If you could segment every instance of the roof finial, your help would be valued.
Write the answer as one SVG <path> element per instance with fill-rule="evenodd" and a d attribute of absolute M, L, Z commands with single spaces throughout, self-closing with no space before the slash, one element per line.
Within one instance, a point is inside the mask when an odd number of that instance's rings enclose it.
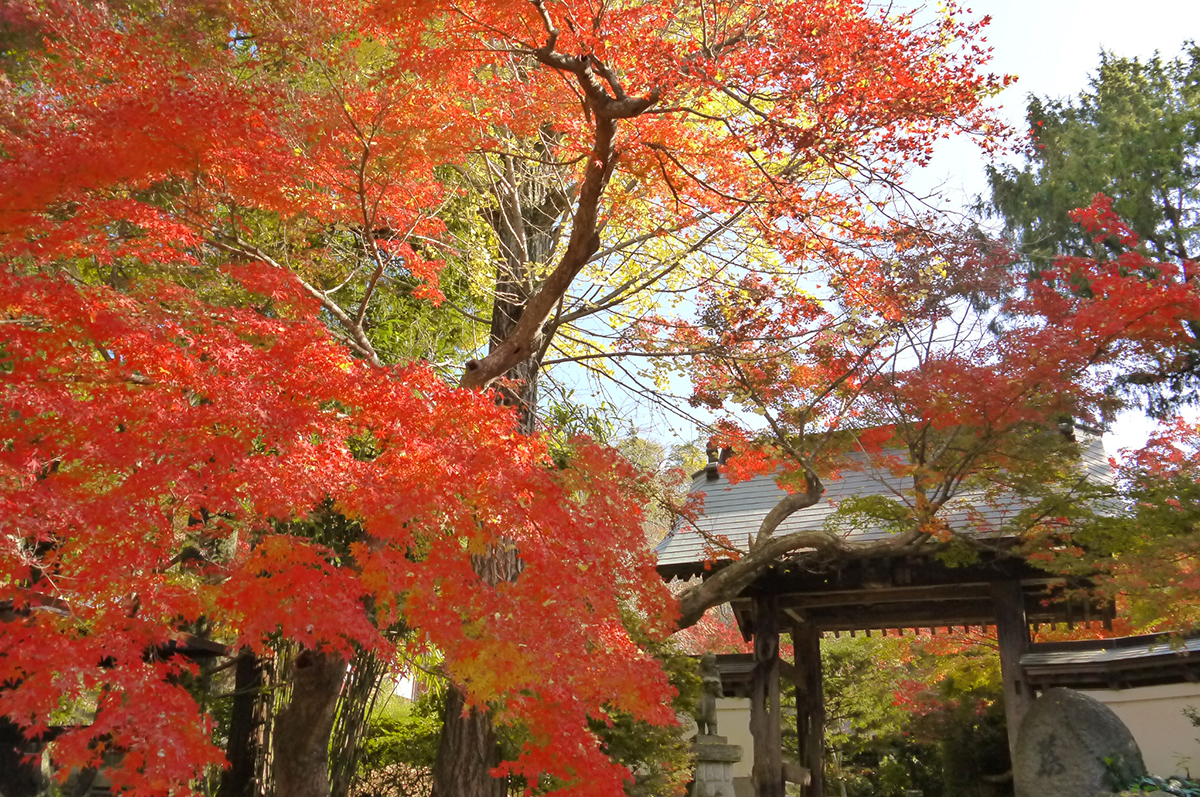
<path fill-rule="evenodd" d="M 707 481 L 717 481 L 719 478 L 719 462 L 721 454 L 721 450 L 716 444 L 715 440 L 710 439 L 706 448 L 707 462 L 704 469 Z"/>

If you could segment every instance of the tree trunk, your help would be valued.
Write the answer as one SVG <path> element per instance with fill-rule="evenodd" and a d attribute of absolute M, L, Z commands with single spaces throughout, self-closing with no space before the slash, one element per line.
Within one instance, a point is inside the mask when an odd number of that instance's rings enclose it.
<path fill-rule="evenodd" d="M 447 696 L 445 715 L 434 766 L 432 797 L 504 797 L 508 790 L 508 779 L 491 777 L 490 770 L 501 762 L 501 756 L 491 713 L 474 707 L 464 713 L 465 695 L 451 683 Z M 516 580 L 522 566 L 515 548 L 494 549 L 486 555 L 472 556 L 472 566 L 483 582 L 493 587 L 501 582 Z"/>
<path fill-rule="evenodd" d="M 0 716 L 0 793 L 8 797 L 33 797 L 43 793 L 48 784 L 42 774 L 40 766 L 36 758 L 32 761 L 26 759 L 26 756 L 37 756 L 44 745 L 44 741 L 29 742 L 19 726 L 4 716 Z"/>
<path fill-rule="evenodd" d="M 505 339 L 515 326 L 520 317 L 522 307 L 529 295 L 529 278 L 527 266 L 517 263 L 506 262 L 497 267 L 496 296 L 493 303 L 490 338 L 491 346 L 496 346 Z M 519 426 L 524 433 L 531 434 L 535 427 L 538 396 L 538 376 L 540 368 L 540 357 L 531 357 L 510 370 L 504 377 L 513 383 L 500 386 L 500 393 L 505 403 L 518 408 Z"/>
<path fill-rule="evenodd" d="M 336 655 L 303 650 L 294 661 L 291 699 L 287 707 L 275 719 L 273 752 L 276 793 L 282 797 L 329 797 L 329 747 L 337 701 L 347 669 L 346 661 Z"/>
<path fill-rule="evenodd" d="M 488 216 L 503 256 L 497 264 L 496 289 L 491 318 L 490 347 L 494 350 L 514 333 L 526 303 L 536 290 L 538 267 L 554 255 L 555 242 L 554 229 L 567 206 L 568 197 L 550 187 L 556 185 L 555 175 L 546 175 L 546 167 L 535 163 L 516 164 L 511 158 L 503 160 L 503 180 L 496 182 L 497 209 Z M 507 791 L 507 780 L 492 777 L 489 772 L 501 759 L 491 714 L 473 707 L 464 714 L 465 701 L 462 692 L 452 684 L 448 692 L 445 717 L 433 772 L 433 797 L 502 797 Z M 528 435 L 535 429 L 542 347 L 505 374 L 514 384 L 500 387 L 504 401 L 519 408 L 518 426 Z M 475 571 L 489 586 L 516 579 L 521 569 L 518 551 L 505 547 L 472 559 Z"/>
<path fill-rule="evenodd" d="M 495 183 L 497 208 L 489 214 L 488 220 L 498 242 L 501 257 L 498 261 L 489 340 L 491 352 L 512 336 L 530 298 L 538 290 L 542 267 L 553 257 L 556 244 L 555 229 L 568 204 L 568 196 L 554 187 L 564 182 L 556 167 L 532 162 L 516 162 L 511 158 L 503 158 L 500 169 L 503 179 Z M 538 398 L 538 379 L 543 349 L 539 348 L 505 374 L 506 379 L 518 383 L 517 389 L 501 388 L 506 400 L 519 407 L 521 429 L 527 433 L 533 432 Z M 538 148 L 544 154 L 548 141 Z"/>
<path fill-rule="evenodd" d="M 490 713 L 474 708 L 464 713 L 465 702 L 461 691 L 451 685 L 447 698 L 446 714 L 434 767 L 432 797 L 504 797 L 507 792 L 507 780 L 492 777 L 489 771 L 500 763 L 500 753 Z"/>

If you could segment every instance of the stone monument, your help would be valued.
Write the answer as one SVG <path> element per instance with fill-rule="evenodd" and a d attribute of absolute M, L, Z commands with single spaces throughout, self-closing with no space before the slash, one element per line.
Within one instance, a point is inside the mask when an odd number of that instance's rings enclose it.
<path fill-rule="evenodd" d="M 1116 793 L 1126 784 L 1146 773 L 1141 753 L 1131 733 L 1113 711 L 1098 701 L 1070 689 L 1053 688 L 1042 694 L 1031 706 L 1021 722 L 1013 765 L 1015 797 L 1099 797 Z"/>
<path fill-rule="evenodd" d="M 690 797 L 735 797 L 732 770 L 732 765 L 742 759 L 742 747 L 728 743 L 728 738 L 718 735 L 717 718 L 717 700 L 722 694 L 722 686 L 715 655 L 708 653 L 701 658 L 700 669 L 702 692 L 696 717 L 697 733 L 692 748 L 696 758 L 694 782 Z"/>

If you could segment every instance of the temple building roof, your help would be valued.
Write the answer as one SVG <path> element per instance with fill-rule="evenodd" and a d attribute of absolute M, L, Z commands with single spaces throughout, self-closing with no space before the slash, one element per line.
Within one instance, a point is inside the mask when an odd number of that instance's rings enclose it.
<path fill-rule="evenodd" d="M 725 558 L 718 554 L 722 537 L 743 551 L 767 514 L 787 494 L 771 476 L 761 476 L 731 484 L 721 467 L 714 467 L 715 463 L 694 474 L 689 494 L 703 496 L 703 510 L 696 522 L 680 521 L 656 548 L 659 571 L 666 577 L 702 574 L 705 562 Z M 893 532 L 883 528 L 852 528 L 834 514 L 838 503 L 849 497 L 872 496 L 903 497 L 905 485 L 884 470 L 867 468 L 860 470 L 846 468 L 837 479 L 824 479 L 826 490 L 819 503 L 790 515 L 778 529 L 776 535 L 827 528 L 845 536 L 847 540 L 867 542 L 884 538 Z M 981 491 L 958 495 L 938 514 L 954 531 L 985 535 L 1002 535 L 1005 522 L 1013 518 L 1024 505 L 1016 496 L 986 499 Z M 1076 432 L 1082 448 L 1081 467 L 1089 480 L 1111 484 L 1112 472 L 1099 435 Z"/>

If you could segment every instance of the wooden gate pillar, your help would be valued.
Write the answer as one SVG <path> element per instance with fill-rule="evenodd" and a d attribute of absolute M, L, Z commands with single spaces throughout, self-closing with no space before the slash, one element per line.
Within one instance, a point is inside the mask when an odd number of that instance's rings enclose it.
<path fill-rule="evenodd" d="M 801 766 L 809 770 L 810 784 L 802 793 L 808 797 L 824 797 L 824 741 L 825 711 L 820 643 L 821 637 L 820 631 L 805 622 L 794 627 L 793 638 L 795 655 L 797 710 L 798 758 Z"/>
<path fill-rule="evenodd" d="M 1015 757 L 1016 742 L 1020 724 L 1034 697 L 1028 683 L 1024 678 L 1020 665 L 1020 656 L 1028 650 L 1030 642 L 1029 631 L 1024 605 L 1023 591 L 1019 581 L 1008 581 L 993 584 L 992 592 L 996 613 L 997 637 L 1004 690 L 1005 708 L 1010 754 Z"/>
<path fill-rule="evenodd" d="M 773 597 L 760 597 L 754 599 L 754 655 L 755 663 L 751 687 L 751 705 L 750 728 L 754 741 L 753 764 L 753 778 L 757 797 L 785 797 L 782 762 L 781 715 L 779 680 L 779 643 L 778 600 Z"/>

